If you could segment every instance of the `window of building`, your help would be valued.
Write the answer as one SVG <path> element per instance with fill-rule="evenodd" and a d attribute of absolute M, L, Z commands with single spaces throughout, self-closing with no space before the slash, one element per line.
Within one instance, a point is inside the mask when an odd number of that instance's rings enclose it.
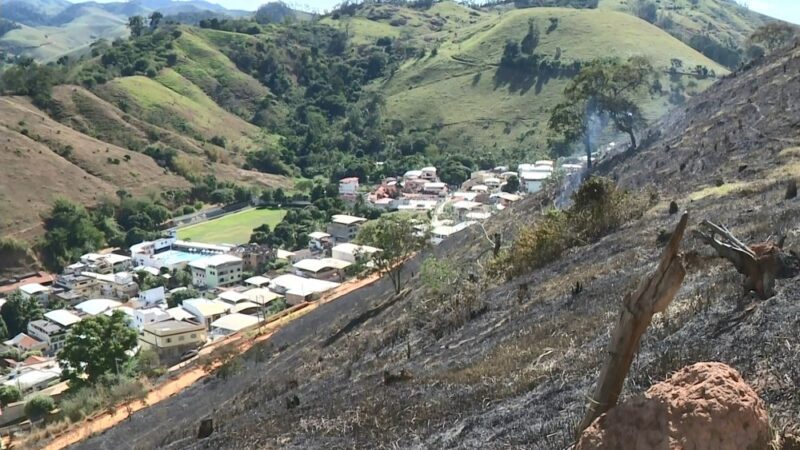
<path fill-rule="evenodd" d="M 185 336 L 181 335 L 181 337 L 180 335 L 178 339 L 179 341 L 183 341 L 185 340 Z"/>
<path fill-rule="evenodd" d="M 191 338 L 195 338 L 197 337 L 196 333 L 192 333 L 190 336 Z"/>
<path fill-rule="evenodd" d="M 172 338 L 166 338 L 166 343 L 170 343 L 172 342 Z"/>

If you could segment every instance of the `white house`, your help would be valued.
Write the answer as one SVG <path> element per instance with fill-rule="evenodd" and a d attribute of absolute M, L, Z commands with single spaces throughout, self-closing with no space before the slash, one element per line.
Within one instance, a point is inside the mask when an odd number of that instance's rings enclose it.
<path fill-rule="evenodd" d="M 447 187 L 446 183 L 442 182 L 425 182 L 423 186 L 423 193 L 431 195 L 437 195 L 441 196 L 445 195 L 447 191 Z"/>
<path fill-rule="evenodd" d="M 132 258 L 127 256 L 110 253 L 106 254 L 92 253 L 88 253 L 81 256 L 80 261 L 85 266 L 84 271 L 89 271 L 104 274 L 121 272 L 130 270 L 132 266 Z"/>
<path fill-rule="evenodd" d="M 339 283 L 332 282 L 310 278 L 305 278 L 291 274 L 286 274 L 273 279 L 270 286 L 272 290 L 285 296 L 288 304 L 295 305 L 315 298 L 323 293 L 339 286 Z"/>
<path fill-rule="evenodd" d="M 205 299 L 188 299 L 183 302 L 182 307 L 188 312 L 195 316 L 196 321 L 205 326 L 210 330 L 210 325 L 212 322 L 225 315 L 230 311 L 232 305 L 216 300 L 213 301 Z"/>
<path fill-rule="evenodd" d="M 253 316 L 237 313 L 233 313 L 218 319 L 211 323 L 211 332 L 212 336 L 226 336 L 240 331 L 247 328 L 256 326 L 259 322 L 258 318 Z"/>
<path fill-rule="evenodd" d="M 212 289 L 221 286 L 225 286 L 238 283 L 242 278 L 243 264 L 243 260 L 235 256 L 223 254 L 208 257 L 194 261 L 189 264 L 192 274 L 192 281 L 194 286 Z"/>
<path fill-rule="evenodd" d="M 42 285 L 38 283 L 32 283 L 28 284 L 25 284 L 19 287 L 19 290 L 23 298 L 27 300 L 32 298 L 36 300 L 40 303 L 45 304 L 48 302 L 51 288 Z"/>
<path fill-rule="evenodd" d="M 325 249 L 330 247 L 332 242 L 332 236 L 328 233 L 317 231 L 309 233 L 309 241 L 308 246 L 311 251 L 321 251 Z"/>
<path fill-rule="evenodd" d="M 550 176 L 549 172 L 532 172 L 522 172 L 520 175 L 520 185 L 521 189 L 528 193 L 534 193 L 540 191 L 545 180 L 547 180 Z"/>
<path fill-rule="evenodd" d="M 139 303 L 143 306 L 148 307 L 157 305 L 166 301 L 166 295 L 165 290 L 163 286 L 160 286 L 147 290 L 139 292 L 138 297 Z"/>
<path fill-rule="evenodd" d="M 344 178 L 339 181 L 339 193 L 340 197 L 347 199 L 354 199 L 358 195 L 359 183 L 359 179 L 356 177 L 347 177 L 349 178 Z"/>
<path fill-rule="evenodd" d="M 253 287 L 258 288 L 268 286 L 270 281 L 270 278 L 262 276 L 254 276 L 244 280 L 244 284 Z"/>
<path fill-rule="evenodd" d="M 110 310 L 115 309 L 121 306 L 121 302 L 109 299 L 92 299 L 83 302 L 76 305 L 75 308 L 85 314 L 91 316 L 95 316 Z"/>
<path fill-rule="evenodd" d="M 297 275 L 322 280 L 332 280 L 339 281 L 344 278 L 343 270 L 352 264 L 350 262 L 331 258 L 323 258 L 321 259 L 306 259 L 296 262 L 293 266 Z"/>
<path fill-rule="evenodd" d="M 134 310 L 134 322 L 137 329 L 141 331 L 144 329 L 144 326 L 152 323 L 163 322 L 163 321 L 172 320 L 171 314 L 159 308 L 148 308 L 146 309 Z"/>
<path fill-rule="evenodd" d="M 438 181 L 437 171 L 436 167 L 431 166 L 425 167 L 420 170 L 420 178 L 429 181 Z"/>
<path fill-rule="evenodd" d="M 367 218 L 347 215 L 333 215 L 330 224 L 328 224 L 327 231 L 331 236 L 334 243 L 339 242 L 348 242 L 356 237 L 361 225 L 367 221 Z"/>
<path fill-rule="evenodd" d="M 284 296 L 265 288 L 256 288 L 242 292 L 247 301 L 255 303 L 262 306 L 267 305 L 272 302 L 281 298 Z"/>
<path fill-rule="evenodd" d="M 359 257 L 364 257 L 369 259 L 372 255 L 380 251 L 380 249 L 374 247 L 363 245 L 358 245 L 350 243 L 343 243 L 333 247 L 331 255 L 333 259 L 349 262 L 349 263 L 353 264 L 357 262 Z"/>

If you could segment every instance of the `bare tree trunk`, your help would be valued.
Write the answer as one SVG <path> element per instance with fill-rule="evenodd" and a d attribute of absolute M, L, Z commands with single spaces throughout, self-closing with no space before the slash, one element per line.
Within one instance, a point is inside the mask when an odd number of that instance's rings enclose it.
<path fill-rule="evenodd" d="M 641 338 L 651 322 L 653 314 L 664 311 L 674 298 L 685 276 L 685 270 L 678 252 L 688 221 L 688 213 L 684 213 L 661 257 L 659 265 L 651 275 L 641 281 L 636 291 L 628 293 L 624 299 L 620 314 L 609 343 L 605 361 L 587 411 L 578 429 L 579 434 L 584 430 L 598 417 L 616 405 Z"/>
<path fill-rule="evenodd" d="M 637 142 L 635 134 L 633 129 L 629 129 L 628 131 L 627 129 L 627 134 L 629 135 L 631 143 L 631 148 L 636 150 L 637 146 Z"/>
<path fill-rule="evenodd" d="M 592 152 L 591 139 L 587 132 L 584 136 L 584 142 L 585 150 L 587 157 L 587 170 L 591 171 L 592 167 Z"/>

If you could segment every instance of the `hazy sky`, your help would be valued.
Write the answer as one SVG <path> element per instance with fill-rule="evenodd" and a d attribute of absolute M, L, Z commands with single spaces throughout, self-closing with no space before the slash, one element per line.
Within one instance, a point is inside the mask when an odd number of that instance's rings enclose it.
<path fill-rule="evenodd" d="M 751 9 L 777 18 L 795 23 L 800 24 L 800 0 L 739 0 L 743 3 L 748 4 Z M 286 2 L 291 5 L 302 9 L 319 11 L 328 10 L 333 6 L 341 2 L 341 0 L 299 0 Z M 211 1 L 233 9 L 255 10 L 262 4 L 270 0 L 209 0 Z M 120 0 L 98 0 L 102 2 L 115 1 Z M 82 1 L 84 0 L 70 0 L 74 2 Z"/>

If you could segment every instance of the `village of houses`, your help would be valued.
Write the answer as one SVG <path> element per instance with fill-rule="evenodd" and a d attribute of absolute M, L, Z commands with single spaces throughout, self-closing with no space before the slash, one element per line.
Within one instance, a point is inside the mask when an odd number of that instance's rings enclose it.
<path fill-rule="evenodd" d="M 335 214 L 326 229 L 310 233 L 308 248 L 293 252 L 251 244 L 235 246 L 179 240 L 175 229 L 167 230 L 162 238 L 133 245 L 127 252 L 117 249 L 84 255 L 57 275 L 35 273 L 28 278 L 6 281 L 0 288 L 0 306 L 13 291 L 37 300 L 46 311 L 43 318 L 31 321 L 23 332 L 3 342 L 3 346 L 34 355 L 20 362 L 4 360 L 7 370 L 0 383 L 15 386 L 26 395 L 49 389 L 60 382 L 61 370 L 55 357 L 63 346 L 71 327 L 85 318 L 120 310 L 126 315 L 129 325 L 138 331 L 139 349 L 152 349 L 158 354 L 162 365 L 169 366 L 196 354 L 199 348 L 232 334 L 257 327 L 269 318 L 266 312 L 277 303 L 285 307 L 313 301 L 346 282 L 346 269 L 362 258 L 381 250 L 352 243 L 366 218 Z M 348 202 L 361 196 L 375 207 L 393 211 L 430 212 L 429 233 L 432 245 L 438 244 L 457 232 L 482 221 L 520 199 L 522 195 L 537 192 L 556 169 L 568 174 L 579 172 L 583 165 L 539 161 L 533 164 L 520 164 L 515 172 L 503 167 L 477 172 L 453 193 L 438 177 L 436 168 L 430 167 L 409 171 L 401 177 L 387 179 L 369 191 L 361 188 L 356 177 L 340 180 L 339 195 Z M 163 286 L 140 291 L 137 277 L 146 272 L 154 277 L 170 277 L 174 270 L 189 270 L 192 284 L 167 291 Z M 253 273 L 267 261 L 285 260 L 284 270 L 243 278 L 244 273 Z M 181 304 L 169 308 L 167 298 L 188 287 L 196 290 L 201 296 L 183 300 Z M 508 192 L 503 187 L 512 175 L 519 180 L 519 193 Z M 47 306 L 56 302 L 64 308 L 52 309 Z M 4 416 L 0 425 L 7 423 L 9 418 Z"/>

